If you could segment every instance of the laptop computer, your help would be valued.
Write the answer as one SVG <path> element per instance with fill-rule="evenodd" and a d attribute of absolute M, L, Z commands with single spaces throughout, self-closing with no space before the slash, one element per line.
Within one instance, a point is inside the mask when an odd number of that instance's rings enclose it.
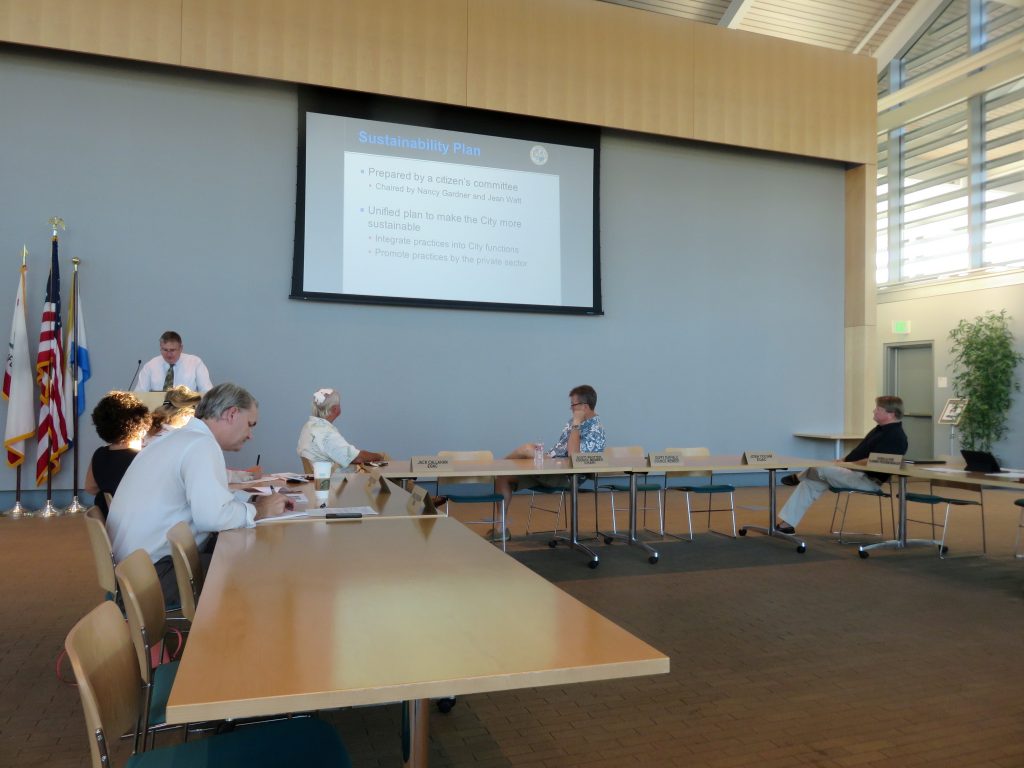
<path fill-rule="evenodd" d="M 984 451 L 962 450 L 961 453 L 966 463 L 965 470 L 973 472 L 979 472 L 989 474 L 1003 472 L 994 456 L 989 452 Z"/>

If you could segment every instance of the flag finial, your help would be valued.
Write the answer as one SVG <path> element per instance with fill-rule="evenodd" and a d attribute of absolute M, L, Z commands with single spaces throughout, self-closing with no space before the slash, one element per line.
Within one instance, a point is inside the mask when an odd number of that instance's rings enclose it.
<path fill-rule="evenodd" d="M 51 226 L 53 231 L 53 235 L 56 236 L 57 234 L 57 229 L 66 230 L 65 222 L 62 218 L 54 216 L 49 219 L 48 222 Z"/>

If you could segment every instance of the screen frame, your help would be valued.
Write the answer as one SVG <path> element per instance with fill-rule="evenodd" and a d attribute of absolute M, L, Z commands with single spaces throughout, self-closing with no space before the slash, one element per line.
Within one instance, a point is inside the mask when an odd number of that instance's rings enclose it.
<path fill-rule="evenodd" d="M 594 316 L 602 316 L 599 206 L 600 200 L 600 128 L 596 126 L 385 96 L 303 85 L 299 90 L 297 119 L 298 125 L 295 229 L 290 300 L 492 311 Z M 581 147 L 593 151 L 592 276 L 593 281 L 591 305 L 586 307 L 503 303 L 306 291 L 303 287 L 304 269 L 306 159 L 306 125 L 308 112 L 523 140 L 553 143 Z"/>

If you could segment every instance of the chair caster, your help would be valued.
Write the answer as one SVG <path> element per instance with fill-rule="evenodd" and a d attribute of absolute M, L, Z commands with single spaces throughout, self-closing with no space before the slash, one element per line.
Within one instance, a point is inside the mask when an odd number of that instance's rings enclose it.
<path fill-rule="evenodd" d="M 553 540 L 549 540 L 548 544 L 549 548 L 556 548 L 558 543 L 559 542 L 555 539 L 551 539 Z"/>
<path fill-rule="evenodd" d="M 592 570 L 597 568 L 599 564 L 599 560 L 595 559 L 588 562 L 588 567 Z"/>
<path fill-rule="evenodd" d="M 605 536 L 603 540 L 606 545 L 611 545 L 614 541 L 613 537 L 607 536 Z"/>
<path fill-rule="evenodd" d="M 947 554 L 949 550 L 948 546 L 941 546 L 940 549 L 940 554 L 943 555 Z"/>
<path fill-rule="evenodd" d="M 870 553 L 859 548 L 858 553 L 861 559 L 868 559 Z"/>
<path fill-rule="evenodd" d="M 437 700 L 437 709 L 444 714 L 448 714 L 456 704 L 456 697 L 445 697 Z"/>
<path fill-rule="evenodd" d="M 806 552 L 806 543 L 802 543 L 796 548 L 796 552 L 802 554 Z"/>
<path fill-rule="evenodd" d="M 738 531 L 739 536 L 746 536 L 747 532 L 746 528 L 740 528 Z"/>
<path fill-rule="evenodd" d="M 659 559 L 660 558 L 656 555 L 651 555 L 653 556 L 649 556 L 648 561 L 649 564 L 653 565 L 658 563 Z"/>

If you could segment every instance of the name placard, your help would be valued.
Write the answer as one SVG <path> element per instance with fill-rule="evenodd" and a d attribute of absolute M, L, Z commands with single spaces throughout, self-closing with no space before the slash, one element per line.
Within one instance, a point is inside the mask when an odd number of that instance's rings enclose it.
<path fill-rule="evenodd" d="M 668 451 L 659 453 L 650 453 L 648 457 L 649 466 L 652 468 L 678 468 L 684 464 L 682 452 Z"/>
<path fill-rule="evenodd" d="M 870 469 L 880 469 L 885 470 L 898 469 L 902 467 L 903 461 L 903 456 L 898 454 L 874 453 L 870 453 L 866 465 Z"/>
<path fill-rule="evenodd" d="M 437 512 L 428 512 L 427 505 L 430 504 L 431 510 L 433 507 L 425 489 L 419 486 L 414 486 L 408 499 L 407 498 L 406 509 L 410 514 L 415 514 L 418 510 L 422 510 L 425 515 Z"/>
<path fill-rule="evenodd" d="M 605 454 L 601 452 L 599 453 L 575 453 L 571 455 L 572 466 L 575 468 L 596 468 L 610 466 Z"/>
<path fill-rule="evenodd" d="M 771 451 L 744 451 L 741 460 L 741 464 L 752 466 L 766 466 L 775 463 L 775 454 Z"/>
<path fill-rule="evenodd" d="M 382 476 L 379 468 L 373 468 L 368 472 L 367 487 L 367 491 L 372 491 L 375 486 L 379 486 L 380 493 L 389 493 L 391 492 L 387 482 Z"/>
<path fill-rule="evenodd" d="M 416 473 L 442 470 L 446 470 L 450 468 L 451 461 L 448 457 L 428 456 L 413 456 L 411 460 L 411 465 L 412 471 Z"/>

